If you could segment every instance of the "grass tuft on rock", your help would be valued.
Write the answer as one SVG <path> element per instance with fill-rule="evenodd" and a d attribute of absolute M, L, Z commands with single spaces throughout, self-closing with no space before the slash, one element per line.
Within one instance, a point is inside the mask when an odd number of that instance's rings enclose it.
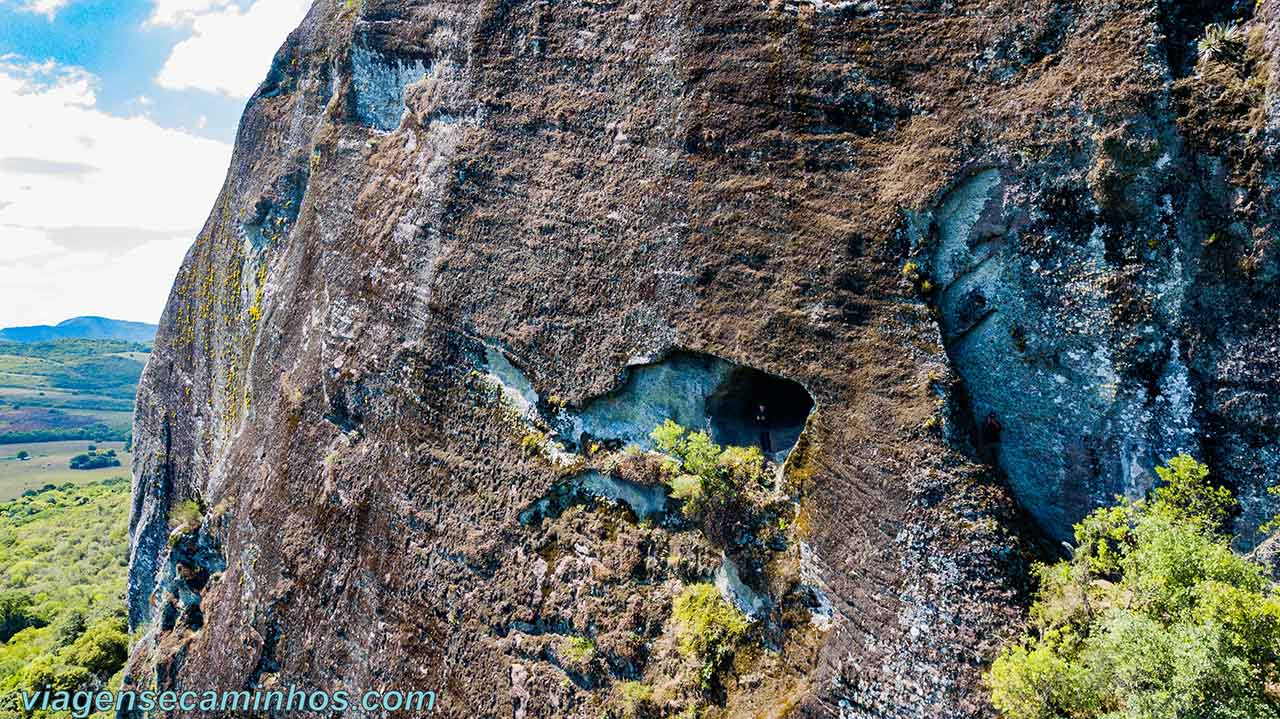
<path fill-rule="evenodd" d="M 198 502 L 191 499 L 177 503 L 170 512 L 169 519 L 170 531 L 179 530 L 183 533 L 189 532 L 199 527 L 203 520 L 203 513 Z"/>
<path fill-rule="evenodd" d="M 731 658 L 736 647 L 744 638 L 751 625 L 750 621 L 742 612 L 722 598 L 714 585 L 706 583 L 688 585 L 674 601 L 672 616 L 678 650 L 684 655 L 700 663 L 699 678 L 702 689 L 710 687 L 717 673 Z"/>

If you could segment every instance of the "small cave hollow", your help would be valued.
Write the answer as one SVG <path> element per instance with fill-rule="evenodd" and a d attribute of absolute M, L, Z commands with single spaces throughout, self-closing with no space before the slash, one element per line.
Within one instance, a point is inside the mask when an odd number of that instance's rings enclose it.
<path fill-rule="evenodd" d="M 618 389 L 587 402 L 580 410 L 567 412 L 571 425 L 560 434 L 579 442 L 595 441 L 652 448 L 650 432 L 668 418 L 690 429 L 707 432 L 718 445 L 761 446 L 773 461 L 783 461 L 798 440 L 816 403 L 807 390 L 798 382 L 703 353 L 676 352 L 656 362 L 631 366 Z"/>
<path fill-rule="evenodd" d="M 799 383 L 751 368 L 738 366 L 734 368 L 706 401 L 706 410 L 709 421 L 712 439 L 722 445 L 746 446 L 759 445 L 769 453 L 786 453 L 796 444 L 814 407 L 814 400 Z"/>

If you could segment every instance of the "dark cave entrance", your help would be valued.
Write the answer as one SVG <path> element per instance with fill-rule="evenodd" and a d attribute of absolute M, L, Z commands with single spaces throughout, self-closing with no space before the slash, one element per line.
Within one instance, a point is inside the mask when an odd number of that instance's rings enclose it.
<path fill-rule="evenodd" d="M 814 401 L 804 387 L 797 382 L 748 367 L 738 366 L 731 370 L 724 380 L 706 400 L 706 410 L 713 440 L 722 445 L 747 446 L 762 446 L 764 433 L 768 433 L 769 455 L 787 452 L 795 445 L 814 406 Z M 764 423 L 758 420 L 760 406 L 764 407 Z"/>
<path fill-rule="evenodd" d="M 761 446 L 762 430 L 768 434 L 770 459 L 780 462 L 797 442 L 816 403 L 801 383 L 707 354 L 680 350 L 654 362 L 628 367 L 621 383 L 615 390 L 585 402 L 581 409 L 561 411 L 553 421 L 560 437 L 571 438 L 571 447 L 580 448 L 594 441 L 612 449 L 634 444 L 643 449 L 654 449 L 651 431 L 669 419 L 691 430 L 707 432 L 718 445 Z M 757 422 L 758 406 L 765 405 L 765 423 Z"/>

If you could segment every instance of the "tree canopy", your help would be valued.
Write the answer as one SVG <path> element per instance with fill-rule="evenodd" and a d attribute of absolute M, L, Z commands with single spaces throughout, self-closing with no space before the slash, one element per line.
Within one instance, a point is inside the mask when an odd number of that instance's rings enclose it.
<path fill-rule="evenodd" d="M 1211 484 L 1208 467 L 1183 454 L 1157 470 L 1162 482 L 1149 499 L 1095 510 L 1075 528 L 1076 545 L 1071 559 L 1038 568 L 1039 590 L 1032 608 L 1029 633 L 998 656 L 987 677 L 994 705 L 1006 719 L 1174 719 L 1265 719 L 1280 716 L 1280 597 L 1262 567 L 1234 553 L 1223 530 L 1236 505 L 1228 489 Z"/>

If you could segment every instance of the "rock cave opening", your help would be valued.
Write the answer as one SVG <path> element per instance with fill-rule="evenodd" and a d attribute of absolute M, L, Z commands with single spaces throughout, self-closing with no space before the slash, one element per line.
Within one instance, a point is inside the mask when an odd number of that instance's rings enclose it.
<path fill-rule="evenodd" d="M 720 444 L 740 446 L 766 445 L 772 453 L 786 452 L 796 444 L 815 402 L 805 389 L 796 382 L 748 367 L 735 367 L 706 401 L 706 410 L 713 440 Z"/>
<path fill-rule="evenodd" d="M 782 461 L 798 440 L 816 401 L 799 382 L 703 353 L 678 352 L 652 363 L 631 366 L 618 389 L 588 402 L 578 411 L 568 411 L 568 425 L 562 435 L 580 443 L 588 439 L 652 449 L 650 432 L 668 418 L 693 430 L 706 431 L 719 445 L 760 446 L 766 444 L 771 460 Z"/>

